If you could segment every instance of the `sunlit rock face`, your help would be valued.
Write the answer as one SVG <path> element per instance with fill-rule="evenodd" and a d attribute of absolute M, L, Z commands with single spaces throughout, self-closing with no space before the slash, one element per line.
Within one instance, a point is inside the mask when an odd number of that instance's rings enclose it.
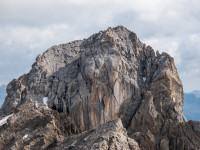
<path fill-rule="evenodd" d="M 20 78 L 9 83 L 7 87 L 7 91 L 8 95 L 0 111 L 1 116 L 13 113 L 21 106 L 27 103 L 33 104 L 40 111 L 47 108 L 66 115 L 69 121 L 73 123 L 73 127 L 76 128 L 76 133 L 96 128 L 97 126 L 119 118 L 122 120 L 123 126 L 127 129 L 127 133 L 131 138 L 135 139 L 141 149 L 170 149 L 169 145 L 176 145 L 180 143 L 172 142 L 175 137 L 177 137 L 174 127 L 180 124 L 185 124 L 185 120 L 182 109 L 183 107 L 183 88 L 174 63 L 174 59 L 166 53 L 155 52 L 151 47 L 144 44 L 137 38 L 136 34 L 121 26 L 118 27 L 105 30 L 93 35 L 87 39 L 72 42 L 52 47 L 42 54 L 38 56 L 29 73 L 22 76 Z"/>

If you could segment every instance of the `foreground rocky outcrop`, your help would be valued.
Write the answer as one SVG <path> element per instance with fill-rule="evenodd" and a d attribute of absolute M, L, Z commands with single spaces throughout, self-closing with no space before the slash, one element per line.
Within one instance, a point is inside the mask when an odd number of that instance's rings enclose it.
<path fill-rule="evenodd" d="M 200 144 L 198 131 L 199 122 L 186 122 L 183 113 L 183 88 L 174 63 L 174 59 L 169 55 L 164 53 L 155 52 L 151 47 L 144 44 L 137 38 L 136 34 L 121 26 L 114 28 L 109 28 L 105 31 L 101 31 L 86 39 L 56 46 L 49 49 L 41 55 L 38 56 L 30 72 L 13 81 L 8 84 L 7 89 L 8 94 L 0 112 L 1 117 L 14 113 L 9 122 L 0 129 L 2 140 L 8 132 L 12 132 L 15 137 L 19 136 L 20 138 L 9 138 L 1 144 L 2 149 L 9 145 L 15 145 L 13 149 L 19 149 L 24 148 L 30 149 L 35 146 L 42 148 L 52 148 L 85 149 L 131 149 L 130 141 L 136 141 L 140 149 L 164 149 L 196 149 Z M 32 133 L 32 137 L 26 145 L 21 141 L 21 137 L 25 132 L 21 127 L 30 120 L 30 116 L 37 118 L 34 122 L 39 121 L 49 115 L 49 119 L 40 127 L 47 128 L 48 132 L 47 136 L 45 130 L 39 130 L 40 136 L 34 132 L 39 127 L 29 129 Z M 11 122 L 17 114 L 21 121 L 19 128 L 13 129 Z M 26 115 L 22 114 L 26 106 L 34 109 L 27 109 Z M 118 121 L 111 121 L 118 118 L 121 118 L 123 126 Z M 76 134 L 81 132 L 85 132 L 79 135 L 69 136 L 72 134 Z M 114 141 L 109 141 L 112 136 Z M 109 126 L 114 122 L 115 126 Z M 39 145 L 36 141 L 42 141 Z M 24 120 L 23 116 L 28 116 Z M 118 126 L 120 126 L 120 131 L 118 131 Z M 124 131 L 124 126 L 128 132 Z M 57 143 L 62 143 L 62 147 Z M 75 143 L 71 142 L 76 139 Z M 85 139 L 83 143 L 81 139 Z M 104 134 L 108 132 L 108 135 Z"/>
<path fill-rule="evenodd" d="M 120 119 L 116 119 L 116 120 L 111 121 L 102 125 L 93 130 L 88 131 L 81 134 L 75 135 L 69 138 L 60 145 L 57 149 L 67 149 L 65 150 L 72 149 L 77 149 L 75 150 L 84 149 L 103 150 L 111 149 L 116 150 L 126 149 L 127 150 L 140 150 L 136 141 L 132 139 L 127 136 L 126 129 L 124 128 Z"/>
<path fill-rule="evenodd" d="M 31 150 L 39 149 L 43 149 L 51 147 L 54 147 L 54 144 L 62 142 L 66 136 L 79 133 L 81 131 L 79 131 L 74 123 L 66 114 L 57 112 L 57 111 L 50 109 L 44 106 L 40 108 L 35 107 L 32 103 L 27 103 L 22 105 L 15 110 L 14 111 L 11 117 L 8 119 L 7 124 L 3 124 L 0 128 L 0 149 L 10 150 L 11 149 L 33 149 Z"/>

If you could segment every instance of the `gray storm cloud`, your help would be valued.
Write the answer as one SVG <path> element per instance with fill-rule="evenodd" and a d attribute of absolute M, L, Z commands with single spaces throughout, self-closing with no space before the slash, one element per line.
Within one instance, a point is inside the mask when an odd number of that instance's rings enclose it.
<path fill-rule="evenodd" d="M 200 5 L 198 5 L 198 0 L 153 0 L 149 1 L 145 0 L 96 0 L 98 1 L 86 0 L 32 0 L 28 1 L 24 0 L 0 0 L 0 80 L 0 84 L 6 84 L 14 78 L 17 78 L 21 75 L 28 72 L 37 55 L 43 52 L 50 47 L 57 44 L 66 43 L 73 40 L 86 38 L 90 35 L 101 30 L 103 30 L 110 26 L 113 27 L 119 25 L 125 26 L 136 33 L 141 40 L 142 41 L 152 46 L 155 50 L 164 51 L 170 53 L 175 59 L 176 64 L 184 86 L 184 91 L 200 90 L 199 82 L 200 84 L 200 43 Z"/>

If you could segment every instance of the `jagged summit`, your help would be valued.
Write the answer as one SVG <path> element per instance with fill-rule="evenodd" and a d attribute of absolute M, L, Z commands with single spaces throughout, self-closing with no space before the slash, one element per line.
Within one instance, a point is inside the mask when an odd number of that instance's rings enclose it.
<path fill-rule="evenodd" d="M 4 125 L 0 130 L 4 136 L 12 128 L 16 118 L 20 119 L 23 114 L 26 123 L 30 122 L 29 117 L 31 113 L 36 122 L 42 118 L 44 123 L 40 122 L 40 126 L 46 129 L 48 136 L 45 136 L 45 132 L 39 128 L 40 136 L 34 134 L 37 132 L 29 126 L 27 130 L 34 133 L 26 142 L 29 147 L 37 147 L 38 141 L 40 141 L 39 148 L 48 148 L 53 147 L 60 148 L 58 143 L 66 144 L 75 138 L 64 140 L 70 135 L 79 133 L 85 131 L 88 133 L 77 135 L 78 141 L 86 136 L 90 137 L 90 131 L 101 131 L 101 123 L 111 128 L 109 121 L 116 123 L 116 119 L 120 118 L 124 127 L 126 128 L 127 134 L 120 129 L 120 135 L 126 137 L 126 141 L 116 142 L 109 142 L 112 136 L 114 131 L 106 135 L 106 139 L 100 138 L 100 133 L 96 135 L 91 134 L 98 141 L 97 146 L 103 149 L 103 143 L 107 145 L 105 149 L 122 144 L 117 148 L 119 149 L 124 146 L 128 149 L 161 149 L 186 148 L 190 149 L 198 146 L 199 139 L 198 135 L 191 141 L 189 137 L 194 136 L 194 132 L 187 132 L 188 129 L 192 131 L 199 124 L 194 122 L 186 123 L 183 113 L 183 88 L 174 63 L 174 59 L 167 53 L 160 54 L 154 51 L 151 46 L 147 46 L 139 40 L 136 34 L 121 26 L 117 26 L 95 34 L 86 39 L 71 42 L 52 47 L 42 54 L 37 57 L 30 72 L 13 81 L 8 84 L 7 89 L 8 94 L 0 112 L 0 117 L 14 113 L 8 120 L 8 125 Z M 26 132 L 22 127 L 24 123 L 19 124 L 19 129 L 12 129 L 12 134 L 7 140 L 3 140 L 3 144 L 0 144 L 0 148 L 5 148 L 6 141 L 10 141 L 12 146 L 20 150 L 19 144 L 23 138 L 14 138 L 16 130 L 18 130 L 18 135 Z M 117 136 L 113 139 L 123 140 Z M 29 111 L 29 106 L 31 109 L 35 116 Z M 95 147 L 96 140 L 92 141 Z M 174 127 L 181 129 L 177 131 Z M 76 149 L 72 144 L 72 149 Z M 132 142 L 133 147 L 129 146 Z M 137 143 L 135 144 L 134 138 Z"/>

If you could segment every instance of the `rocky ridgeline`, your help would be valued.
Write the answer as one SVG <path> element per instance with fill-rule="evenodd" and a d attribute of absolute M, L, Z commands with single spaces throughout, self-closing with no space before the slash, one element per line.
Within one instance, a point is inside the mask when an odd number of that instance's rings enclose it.
<path fill-rule="evenodd" d="M 0 149 L 103 149 L 117 149 L 153 150 L 157 149 L 164 150 L 186 149 L 184 150 L 198 149 L 200 146 L 200 123 L 192 121 L 186 122 L 183 113 L 183 88 L 174 63 L 174 59 L 166 53 L 155 52 L 151 47 L 144 44 L 137 38 L 136 34 L 121 26 L 114 28 L 110 28 L 93 35 L 87 39 L 54 46 L 38 56 L 30 72 L 13 81 L 8 84 L 7 89 L 8 94 L 0 112 L 1 119 L 10 114 L 14 114 L 7 120 L 7 124 L 0 126 Z"/>

